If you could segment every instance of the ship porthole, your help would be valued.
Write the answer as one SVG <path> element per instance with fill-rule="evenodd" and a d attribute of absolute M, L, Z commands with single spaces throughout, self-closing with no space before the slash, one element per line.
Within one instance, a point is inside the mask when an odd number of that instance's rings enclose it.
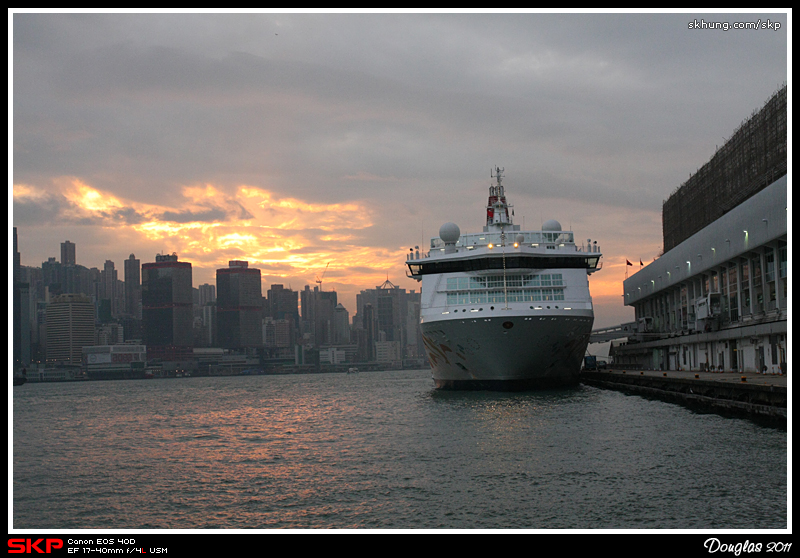
<path fill-rule="evenodd" d="M 514 325 L 513 322 L 507 321 L 502 324 L 503 328 L 507 329 L 511 329 Z"/>

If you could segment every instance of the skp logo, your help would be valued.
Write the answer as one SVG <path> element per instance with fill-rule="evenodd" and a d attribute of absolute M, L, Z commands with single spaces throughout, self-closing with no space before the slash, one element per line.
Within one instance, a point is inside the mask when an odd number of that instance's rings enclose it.
<path fill-rule="evenodd" d="M 25 553 L 29 554 L 36 553 L 50 553 L 54 549 L 58 549 L 63 548 L 63 543 L 62 539 L 21 539 L 8 539 L 8 553 Z"/>

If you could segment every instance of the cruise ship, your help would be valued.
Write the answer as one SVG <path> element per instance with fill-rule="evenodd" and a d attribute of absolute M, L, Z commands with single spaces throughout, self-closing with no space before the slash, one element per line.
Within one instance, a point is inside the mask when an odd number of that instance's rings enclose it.
<path fill-rule="evenodd" d="M 601 254 L 596 243 L 588 239 L 583 247 L 575 244 L 573 231 L 564 231 L 557 220 L 544 222 L 541 230 L 525 231 L 513 223 L 514 209 L 507 203 L 503 183 L 503 169 L 495 167 L 490 175 L 497 183 L 490 186 L 483 233 L 463 234 L 455 223 L 446 223 L 439 229 L 439 237 L 431 239 L 429 252 L 411 252 L 406 261 L 410 277 L 421 282 L 420 326 L 435 385 L 440 389 L 492 390 L 511 391 L 562 387 L 576 384 L 594 320 L 588 276 L 601 268 Z"/>

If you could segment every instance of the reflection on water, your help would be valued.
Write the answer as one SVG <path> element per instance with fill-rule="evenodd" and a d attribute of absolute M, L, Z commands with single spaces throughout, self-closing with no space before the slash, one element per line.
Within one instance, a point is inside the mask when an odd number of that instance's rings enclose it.
<path fill-rule="evenodd" d="M 264 376 L 28 385 L 14 389 L 14 429 L 13 518 L 15 528 L 490 528 L 785 528 L 787 524 L 786 432 L 735 419 L 695 414 L 682 407 L 588 387 L 529 393 L 437 392 L 425 370 L 345 375 Z"/>

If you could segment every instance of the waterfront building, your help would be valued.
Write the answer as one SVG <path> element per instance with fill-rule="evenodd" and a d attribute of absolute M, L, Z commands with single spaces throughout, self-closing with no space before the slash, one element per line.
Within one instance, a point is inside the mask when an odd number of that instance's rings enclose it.
<path fill-rule="evenodd" d="M 301 321 L 302 331 L 304 338 L 309 340 L 310 344 L 316 347 L 323 345 L 329 345 L 334 343 L 334 311 L 337 305 L 337 293 L 333 291 L 322 291 L 316 286 L 312 291 L 307 284 L 301 294 L 301 310 L 302 314 Z"/>
<path fill-rule="evenodd" d="M 267 316 L 262 321 L 262 340 L 263 344 L 271 353 L 278 354 L 293 354 L 294 338 L 294 327 L 292 319 L 277 319 Z"/>
<path fill-rule="evenodd" d="M 13 356 L 15 365 L 28 365 L 31 361 L 31 326 L 30 293 L 29 284 L 15 281 L 13 287 Z"/>
<path fill-rule="evenodd" d="M 146 347 L 138 344 L 117 344 L 111 345 L 102 344 L 82 347 L 83 366 L 89 379 L 140 379 L 145 377 L 145 368 L 147 353 Z"/>
<path fill-rule="evenodd" d="M 217 270 L 217 345 L 226 348 L 246 348 L 263 346 L 262 340 L 261 313 L 262 306 L 260 270 L 248 267 L 248 261 L 230 261 L 228 268 Z"/>
<path fill-rule="evenodd" d="M 337 345 L 346 345 L 350 343 L 350 327 L 349 314 L 346 308 L 340 303 L 334 308 L 334 334 L 333 343 Z"/>
<path fill-rule="evenodd" d="M 124 281 L 125 303 L 125 313 L 136 319 L 141 319 L 141 269 L 140 260 L 135 258 L 135 254 L 130 254 L 129 258 L 124 263 Z"/>
<path fill-rule="evenodd" d="M 14 257 L 13 266 L 13 281 L 21 281 L 20 274 L 21 267 L 21 263 L 20 254 L 18 250 L 18 241 L 17 228 L 13 226 L 13 259 Z"/>
<path fill-rule="evenodd" d="M 692 370 L 709 369 L 748 372 L 785 373 L 787 365 L 788 269 L 787 204 L 786 91 L 783 87 L 764 107 L 742 126 L 705 166 L 664 202 L 663 222 L 665 254 L 624 281 L 624 302 L 635 309 L 638 333 L 610 351 L 617 365 L 669 370 Z"/>
<path fill-rule="evenodd" d="M 84 295 L 74 294 L 63 294 L 55 297 L 46 307 L 46 361 L 51 362 L 58 362 L 79 365 L 82 361 L 82 347 L 94 345 L 95 339 L 95 311 L 91 298 Z"/>
<path fill-rule="evenodd" d="M 155 262 L 142 264 L 142 294 L 143 340 L 147 348 L 148 359 L 161 359 L 167 361 L 183 361 L 190 360 L 192 356 L 193 333 L 192 306 L 192 272 L 191 263 L 178 261 L 178 255 L 157 255 Z"/>
<path fill-rule="evenodd" d="M 381 356 L 393 355 L 393 360 L 409 357 L 417 357 L 421 354 L 422 346 L 419 328 L 419 310 L 420 294 L 413 290 L 409 292 L 393 284 L 388 280 L 373 289 L 363 290 L 356 296 L 360 326 L 367 331 L 372 343 L 379 341 L 395 344 L 393 348 L 387 349 L 385 344 L 381 349 Z M 377 358 L 376 348 L 370 348 L 370 357 Z M 364 311 L 367 305 L 371 306 L 371 311 Z M 384 332 L 381 339 L 379 332 Z"/>

